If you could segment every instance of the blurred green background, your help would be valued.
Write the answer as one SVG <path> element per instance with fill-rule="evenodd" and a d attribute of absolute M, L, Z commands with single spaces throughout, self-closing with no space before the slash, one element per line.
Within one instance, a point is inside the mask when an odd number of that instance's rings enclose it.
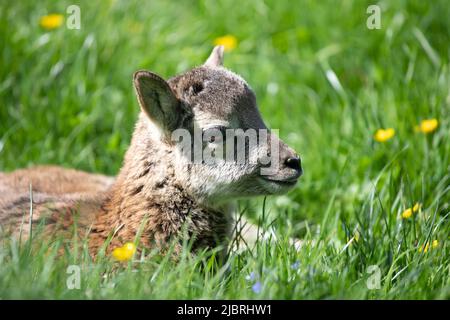
<path fill-rule="evenodd" d="M 450 5 L 449 1 L 294 1 L 76 1 L 1 1 L 0 13 L 0 172 L 36 164 L 51 163 L 84 170 L 114 175 L 120 167 L 139 110 L 131 83 L 132 73 L 139 69 L 148 69 L 167 78 L 200 64 L 206 59 L 218 37 L 229 35 L 236 38 L 237 46 L 225 54 L 225 66 L 243 76 L 255 90 L 262 115 L 269 127 L 280 129 L 280 136 L 301 154 L 305 172 L 297 188 L 287 195 L 266 200 L 279 228 L 319 244 L 308 253 L 321 265 L 325 255 L 331 258 L 329 266 L 346 265 L 351 271 L 342 282 L 333 278 L 317 282 L 318 290 L 264 291 L 265 297 L 368 297 L 369 293 L 344 293 L 343 288 L 358 281 L 369 263 L 384 263 L 384 271 L 423 266 L 419 281 L 406 271 L 401 274 L 406 283 L 415 283 L 417 290 L 395 289 L 390 281 L 381 297 L 446 297 L 449 292 L 448 234 L 450 150 L 449 136 L 450 116 L 450 72 L 449 67 Z M 67 18 L 66 7 L 75 3 L 81 8 L 81 30 L 69 30 L 65 23 L 50 31 L 40 25 L 40 18 L 53 12 Z M 438 261 L 416 258 L 417 247 L 434 239 L 439 240 Z M 360 245 L 344 258 L 336 252 L 324 253 L 331 244 L 341 249 L 356 230 L 361 237 Z M 365 11 L 371 3 L 381 7 L 381 29 L 369 30 L 366 25 L 369 14 Z M 413 129 L 424 119 L 438 119 L 438 128 L 427 135 Z M 401 213 L 416 202 L 422 203 L 422 209 L 413 222 L 401 220 Z M 395 128 L 395 136 L 385 142 L 374 141 L 374 134 L 379 128 Z M 240 202 L 256 220 L 261 215 L 261 200 Z M 239 289 L 217 293 L 212 287 L 208 297 L 241 297 Z M 402 263 L 400 267 L 393 262 L 400 254 Z M 405 249 L 415 253 L 404 258 Z"/>

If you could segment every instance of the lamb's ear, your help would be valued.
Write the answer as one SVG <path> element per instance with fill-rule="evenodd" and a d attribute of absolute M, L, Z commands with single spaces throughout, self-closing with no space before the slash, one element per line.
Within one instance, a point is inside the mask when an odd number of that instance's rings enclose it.
<path fill-rule="evenodd" d="M 206 66 L 215 67 L 224 65 L 223 64 L 223 57 L 224 47 L 221 45 L 217 46 L 215 46 L 211 53 L 209 57 L 204 64 Z"/>
<path fill-rule="evenodd" d="M 178 127 L 180 117 L 182 113 L 180 102 L 176 97 L 169 85 L 163 78 L 153 73 L 146 71 L 138 71 L 134 73 L 134 86 L 140 106 L 143 112 L 168 135 Z"/>

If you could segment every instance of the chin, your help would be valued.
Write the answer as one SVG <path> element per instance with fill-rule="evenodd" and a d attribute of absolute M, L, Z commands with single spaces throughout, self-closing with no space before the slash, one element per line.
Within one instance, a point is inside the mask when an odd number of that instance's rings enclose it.
<path fill-rule="evenodd" d="M 296 185 L 298 181 L 287 182 L 277 181 L 273 181 L 262 178 L 259 178 L 259 182 L 263 188 L 265 192 L 261 194 L 268 195 L 281 195 L 286 193 L 293 189 Z"/>
<path fill-rule="evenodd" d="M 217 203 L 225 201 L 241 199 L 253 197 L 273 195 L 281 195 L 286 193 L 293 189 L 296 185 L 298 181 L 278 181 L 270 180 L 260 177 L 253 177 L 250 179 L 241 180 L 240 182 L 223 187 L 208 194 L 207 198 L 208 202 Z"/>

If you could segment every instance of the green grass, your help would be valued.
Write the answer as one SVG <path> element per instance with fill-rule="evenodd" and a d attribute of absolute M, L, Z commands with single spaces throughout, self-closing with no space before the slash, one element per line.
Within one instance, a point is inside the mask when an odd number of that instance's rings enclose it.
<path fill-rule="evenodd" d="M 157 255 L 121 266 L 106 257 L 92 263 L 84 251 L 74 252 L 69 249 L 63 257 L 55 258 L 59 243 L 31 246 L 8 241 L 0 245 L 0 298 L 258 298 L 285 299 L 345 298 L 368 299 L 450 299 L 449 219 L 450 205 L 450 50 L 450 5 L 448 1 L 378 1 L 382 8 L 381 30 L 368 30 L 366 25 L 368 1 L 264 1 L 182 1 L 101 1 L 78 1 L 81 8 L 81 30 L 69 30 L 63 27 L 48 32 L 39 27 L 39 17 L 52 12 L 64 13 L 71 0 L 57 1 L 2 1 L 0 14 L 0 172 L 43 163 L 50 163 L 114 175 L 119 169 L 132 132 L 138 109 L 131 82 L 131 74 L 138 69 L 148 69 L 167 77 L 201 63 L 209 55 L 214 38 L 227 34 L 235 35 L 239 42 L 236 49 L 226 54 L 225 65 L 245 78 L 255 90 L 262 113 L 268 126 L 280 129 L 280 136 L 302 155 L 305 172 L 297 188 L 285 196 L 267 199 L 264 225 L 272 224 L 281 239 L 230 256 L 224 268 L 217 270 L 209 259 L 183 257 L 178 264 Z M 81 266 L 81 290 L 68 290 L 66 269 L 71 263 Z M 416 124 L 427 118 L 438 118 L 439 129 L 427 135 L 413 131 Z M 262 199 L 253 199 L 240 204 L 257 222 L 262 216 Z M 372 264 L 380 267 L 381 287 L 372 291 L 366 284 Z M 384 143 L 374 142 L 373 135 L 378 128 L 395 127 L 395 137 Z M 401 213 L 418 201 L 423 208 L 410 219 L 401 219 Z M 286 244 L 289 234 L 306 241 L 298 253 Z M 419 247 L 438 239 L 438 247 L 421 253 Z M 326 75 L 336 74 L 341 85 L 332 86 Z M 262 284 L 258 294 L 251 288 L 257 280 Z"/>

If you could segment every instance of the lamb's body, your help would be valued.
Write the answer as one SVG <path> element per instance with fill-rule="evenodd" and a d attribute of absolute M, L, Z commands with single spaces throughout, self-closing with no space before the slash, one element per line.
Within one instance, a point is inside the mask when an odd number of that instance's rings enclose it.
<path fill-rule="evenodd" d="M 29 221 L 30 207 L 32 202 L 32 225 L 36 226 L 45 223 L 45 233 L 51 235 L 58 235 L 68 232 L 75 219 L 84 231 L 94 220 L 102 204 L 106 199 L 107 192 L 114 182 L 114 178 L 96 174 L 90 174 L 85 172 L 53 166 L 39 166 L 27 169 L 22 169 L 9 173 L 0 173 L 0 225 L 6 235 L 11 234 L 16 235 L 20 233 L 26 238 L 29 231 Z"/>
<path fill-rule="evenodd" d="M 194 249 L 215 247 L 221 243 L 225 249 L 232 228 L 230 208 L 235 197 L 282 193 L 294 185 L 301 173 L 300 162 L 293 150 L 276 138 L 270 143 L 279 145 L 279 159 L 282 165 L 271 175 L 260 175 L 261 165 L 256 163 L 237 164 L 233 162 L 193 163 L 180 149 L 178 143 L 169 139 L 171 133 L 180 127 L 191 133 L 194 127 L 206 130 L 211 127 L 266 129 L 258 111 L 253 92 L 241 78 L 221 67 L 222 49 L 217 46 L 205 65 L 166 81 L 154 74 L 143 71 L 135 73 L 134 82 L 139 102 L 142 110 L 134 132 L 132 140 L 119 175 L 115 178 L 56 167 L 39 167 L 0 174 L 0 226 L 14 234 L 21 232 L 25 234 L 29 229 L 28 215 L 32 206 L 32 225 L 44 224 L 46 233 L 50 235 L 73 234 L 72 226 L 76 223 L 80 238 L 88 237 L 91 254 L 95 255 L 110 236 L 111 240 L 108 250 L 134 240 L 141 230 L 140 244 L 146 247 L 163 249 L 175 239 L 175 252 L 181 248 L 182 237 L 186 234 Z M 248 151 L 248 158 L 268 153 L 267 144 Z M 224 142 L 214 140 L 203 141 L 205 149 L 215 149 Z"/>

